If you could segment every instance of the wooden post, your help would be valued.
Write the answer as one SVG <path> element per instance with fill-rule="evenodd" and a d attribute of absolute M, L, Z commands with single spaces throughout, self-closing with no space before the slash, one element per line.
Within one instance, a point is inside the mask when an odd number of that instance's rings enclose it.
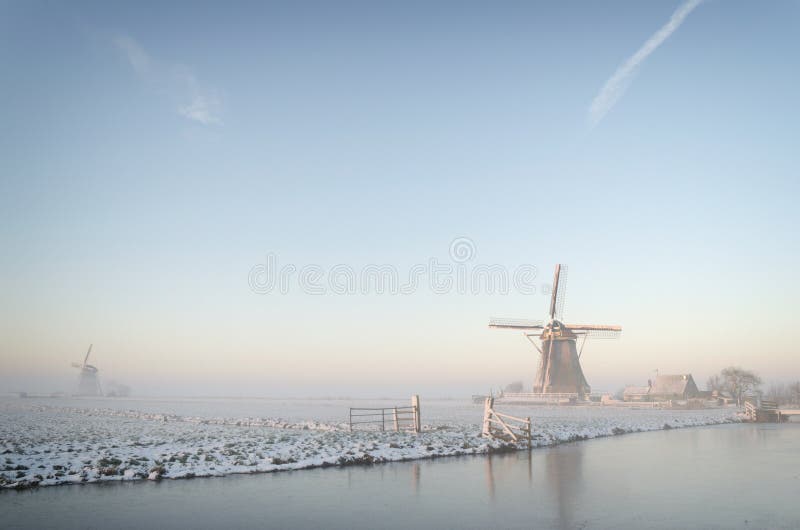
<path fill-rule="evenodd" d="M 413 395 L 411 400 L 413 409 L 414 417 L 414 429 L 416 433 L 421 432 L 421 423 L 420 406 L 419 395 Z"/>
<path fill-rule="evenodd" d="M 352 425 L 352 408 L 350 408 L 349 411 L 349 429 L 352 433 L 353 428 Z"/>
<path fill-rule="evenodd" d="M 528 447 L 530 450 L 531 446 L 532 435 L 531 433 L 532 429 L 532 425 L 530 417 L 527 417 L 527 437 Z"/>
<path fill-rule="evenodd" d="M 487 397 L 485 400 L 484 419 L 483 417 L 482 436 L 490 436 L 491 423 L 490 420 L 493 407 L 493 397 Z"/>
<path fill-rule="evenodd" d="M 395 432 L 399 432 L 399 428 L 397 412 L 397 407 L 393 407 L 393 416 L 394 430 Z"/>
<path fill-rule="evenodd" d="M 382 431 L 385 431 L 385 409 L 381 409 L 382 419 Z"/>

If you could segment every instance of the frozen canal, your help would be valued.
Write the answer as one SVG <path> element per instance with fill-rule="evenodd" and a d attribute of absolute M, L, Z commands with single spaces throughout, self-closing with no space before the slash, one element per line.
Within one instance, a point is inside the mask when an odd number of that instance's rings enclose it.
<path fill-rule="evenodd" d="M 282 473 L 235 475 L 214 479 L 123 482 L 2 492 L 0 499 L 4 528 L 243 528 L 247 527 L 348 529 L 355 528 L 551 528 L 564 529 L 613 528 L 734 528 L 795 529 L 800 527 L 800 466 L 800 424 L 778 425 L 743 424 L 668 430 L 611 437 L 510 454 L 471 456 L 357 467 L 338 467 Z"/>

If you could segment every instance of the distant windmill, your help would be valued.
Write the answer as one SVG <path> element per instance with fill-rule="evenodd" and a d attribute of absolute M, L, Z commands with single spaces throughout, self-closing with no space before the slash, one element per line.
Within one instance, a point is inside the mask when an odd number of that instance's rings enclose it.
<path fill-rule="evenodd" d="M 549 321 L 546 325 L 541 321 L 505 319 L 492 319 L 488 325 L 493 328 L 517 329 L 525 331 L 525 335 L 541 354 L 541 361 L 533 389 L 534 393 L 576 393 L 582 396 L 589 394 L 591 389 L 583 373 L 580 363 L 580 359 L 586 338 L 590 336 L 617 337 L 621 331 L 621 326 L 572 324 L 562 324 L 567 266 L 556 264 L 550 307 Z M 541 341 L 540 348 L 532 338 L 538 336 Z M 576 346 L 578 337 L 582 338 L 580 350 Z"/>
<path fill-rule="evenodd" d="M 78 395 L 83 396 L 102 396 L 98 375 L 98 370 L 95 366 L 88 364 L 88 359 L 93 345 L 90 345 L 82 364 L 73 362 L 72 366 L 80 369 L 78 389 Z"/>

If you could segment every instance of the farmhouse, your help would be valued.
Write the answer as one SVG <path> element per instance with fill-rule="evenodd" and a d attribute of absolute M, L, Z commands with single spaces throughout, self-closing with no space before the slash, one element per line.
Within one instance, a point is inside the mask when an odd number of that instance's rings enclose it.
<path fill-rule="evenodd" d="M 624 388 L 623 396 L 623 400 L 627 402 L 641 402 L 649 400 L 649 393 L 650 387 L 648 386 L 640 387 L 642 386 L 628 386 Z"/>
<path fill-rule="evenodd" d="M 648 393 L 650 401 L 684 400 L 698 397 L 699 392 L 691 374 L 680 374 L 676 375 L 658 375 L 653 382 Z"/>

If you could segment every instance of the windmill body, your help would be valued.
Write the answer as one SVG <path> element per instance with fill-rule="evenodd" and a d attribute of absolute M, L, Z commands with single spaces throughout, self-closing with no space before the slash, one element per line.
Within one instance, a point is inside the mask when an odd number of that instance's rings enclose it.
<path fill-rule="evenodd" d="M 591 391 L 580 364 L 580 358 L 586 338 L 593 336 L 598 337 L 616 337 L 621 331 L 621 326 L 565 324 L 561 321 L 565 297 L 566 265 L 557 265 L 556 267 L 550 306 L 550 319 L 546 324 L 540 321 L 501 319 L 492 319 L 489 325 L 494 328 L 515 329 L 524 331 L 525 335 L 540 352 L 541 360 L 533 387 L 533 393 L 552 394 L 568 393 L 584 396 Z M 539 339 L 541 346 L 535 342 L 535 338 Z"/>
<path fill-rule="evenodd" d="M 98 374 L 98 370 L 95 366 L 88 364 L 88 359 L 92 349 L 91 344 L 82 363 L 72 363 L 73 367 L 80 369 L 78 384 L 78 396 L 102 396 L 102 391 L 100 385 Z"/>
<path fill-rule="evenodd" d="M 534 383 L 533 392 L 538 393 L 571 393 L 586 394 L 590 393 L 590 388 L 586 380 L 581 367 L 577 347 L 578 336 L 556 321 L 545 329 L 540 337 L 542 344 L 542 361 Z"/>

